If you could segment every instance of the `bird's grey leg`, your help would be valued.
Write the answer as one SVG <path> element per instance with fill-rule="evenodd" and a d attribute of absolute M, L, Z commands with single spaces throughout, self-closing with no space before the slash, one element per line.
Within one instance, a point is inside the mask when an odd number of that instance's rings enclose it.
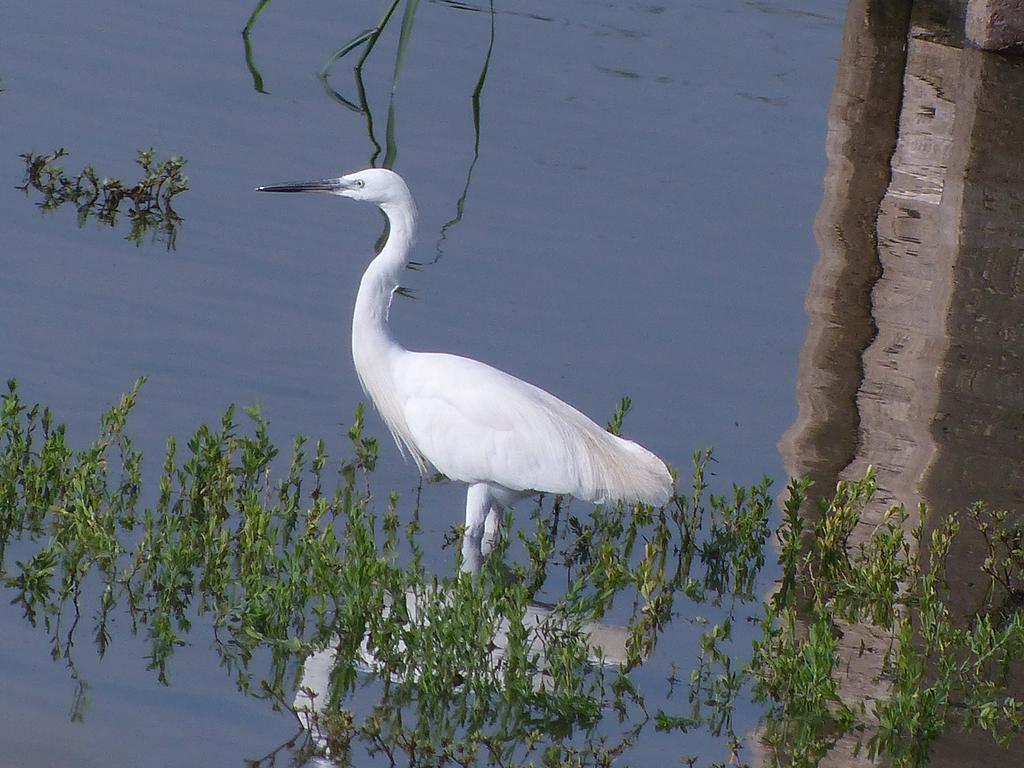
<path fill-rule="evenodd" d="M 462 547 L 463 553 L 462 571 L 476 573 L 481 569 L 483 554 L 483 541 L 487 517 L 492 505 L 489 489 L 486 483 L 476 483 L 468 487 L 467 492 L 465 527 Z"/>

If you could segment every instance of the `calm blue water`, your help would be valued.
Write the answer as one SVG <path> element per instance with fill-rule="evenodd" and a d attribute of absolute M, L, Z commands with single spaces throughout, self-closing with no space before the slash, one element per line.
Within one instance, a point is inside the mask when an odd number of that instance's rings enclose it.
<path fill-rule="evenodd" d="M 461 222 L 449 229 L 439 260 L 407 280 L 419 298 L 392 308 L 395 334 L 410 347 L 471 355 L 537 383 L 603 421 L 625 393 L 635 404 L 624 431 L 675 465 L 685 468 L 694 449 L 714 445 L 720 483 L 746 483 L 783 474 L 775 443 L 795 416 L 794 377 L 806 326 L 802 303 L 816 253 L 810 226 L 821 195 L 826 111 L 840 38 L 842 2 L 543 2 L 496 3 L 494 52 L 481 102 L 480 148 Z M 0 294 L 5 320 L 0 335 L 0 376 L 18 378 L 25 398 L 50 405 L 82 444 L 95 435 L 99 412 L 143 373 L 150 377 L 131 425 L 153 468 L 168 434 L 184 435 L 232 403 L 261 403 L 281 444 L 299 432 L 328 438 L 335 449 L 360 395 L 348 350 L 350 304 L 382 222 L 372 208 L 321 197 L 256 195 L 257 184 L 330 175 L 367 166 L 373 150 L 363 118 L 328 98 L 314 74 L 333 50 L 379 18 L 381 2 L 272 2 L 252 33 L 254 56 L 268 94 L 255 92 L 239 34 L 252 8 L 217 0 L 187 9 L 147 0 L 131 4 L 85 0 L 72 4 L 20 4 L 7 10 L 0 56 L 0 180 Z M 287 718 L 240 696 L 203 646 L 182 650 L 166 691 L 145 671 L 144 648 L 123 631 L 102 664 L 81 653 L 92 698 L 84 725 L 67 722 L 73 684 L 14 606 L 0 609 L 0 766 L 236 764 L 270 750 L 293 730 Z M 489 16 L 440 2 L 422 3 L 394 105 L 397 162 L 422 209 L 418 261 L 432 261 L 442 225 L 454 217 L 473 155 L 471 96 L 489 44 Z M 185 220 L 174 251 L 125 241 L 126 229 L 77 224 L 71 210 L 43 216 L 19 190 L 22 152 L 68 148 L 67 170 L 91 163 L 103 174 L 135 179 L 136 148 L 186 156 L 191 185 L 176 207 Z M 365 71 L 367 94 L 382 145 L 397 37 L 396 24 L 382 38 Z M 430 534 L 462 520 L 461 488 L 428 487 L 423 501 Z M 415 470 L 384 440 L 377 487 L 412 492 Z M 334 67 L 332 86 L 355 100 L 350 64 Z M 375 415 L 370 430 L 386 435 Z"/>

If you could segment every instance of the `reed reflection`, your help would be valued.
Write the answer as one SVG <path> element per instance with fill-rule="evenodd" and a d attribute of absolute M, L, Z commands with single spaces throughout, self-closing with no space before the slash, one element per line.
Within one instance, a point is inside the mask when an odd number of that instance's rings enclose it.
<path fill-rule="evenodd" d="M 399 82 L 405 63 L 420 0 L 406 0 L 402 15 L 390 84 L 383 147 L 377 136 L 375 119 L 363 76 L 363 69 L 383 33 L 395 16 L 401 0 L 392 0 L 386 5 L 384 13 L 374 26 L 358 33 L 330 55 L 316 74 L 328 98 L 350 111 L 363 117 L 371 150 L 368 165 L 393 169 L 398 155 L 396 98 Z M 435 257 L 428 263 L 436 263 L 444 254 L 444 244 L 450 231 L 462 221 L 471 185 L 474 170 L 479 159 L 481 142 L 481 100 L 486 84 L 495 43 L 495 10 L 493 0 L 485 6 L 469 6 L 462 3 L 449 4 L 451 8 L 488 14 L 489 29 L 487 47 L 470 99 L 474 134 L 472 157 L 467 167 L 463 188 L 455 203 L 455 214 L 441 226 L 435 246 Z M 270 0 L 259 0 L 242 31 L 245 60 L 253 80 L 254 90 L 266 94 L 263 77 L 256 65 L 251 39 L 253 29 L 270 4 Z M 331 73 L 336 63 L 356 56 L 353 68 L 355 98 L 349 98 L 331 83 Z M 386 239 L 388 232 L 385 218 L 384 228 L 377 242 L 378 250 Z M 416 268 L 423 265 L 414 262 L 411 267 Z"/>

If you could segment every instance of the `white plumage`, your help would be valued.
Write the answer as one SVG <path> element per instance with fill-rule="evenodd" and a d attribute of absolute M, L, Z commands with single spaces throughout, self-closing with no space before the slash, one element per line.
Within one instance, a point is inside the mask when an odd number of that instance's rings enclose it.
<path fill-rule="evenodd" d="M 259 191 L 299 192 L 318 191 L 377 203 L 389 219 L 389 235 L 385 246 L 364 272 L 356 299 L 352 329 L 353 360 L 362 385 L 403 452 L 410 454 L 422 473 L 432 467 L 453 480 L 468 483 L 464 552 L 468 569 L 479 568 L 479 557 L 494 531 L 500 510 L 526 495 L 539 492 L 571 495 L 583 501 L 665 503 L 671 494 L 671 476 L 662 460 L 636 443 L 611 434 L 574 408 L 541 389 L 478 361 L 449 354 L 412 352 L 403 348 L 391 337 L 387 323 L 390 303 L 415 238 L 416 206 L 402 178 L 386 169 L 369 169 L 333 179 L 259 187 Z"/>

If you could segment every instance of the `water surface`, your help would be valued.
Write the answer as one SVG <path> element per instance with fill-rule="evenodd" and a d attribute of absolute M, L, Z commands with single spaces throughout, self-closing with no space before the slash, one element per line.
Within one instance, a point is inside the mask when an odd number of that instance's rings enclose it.
<path fill-rule="evenodd" d="M 394 102 L 395 168 L 406 177 L 422 209 L 418 261 L 435 263 L 408 278 L 419 300 L 398 302 L 391 313 L 396 336 L 411 348 L 453 351 L 481 359 L 538 384 L 603 421 L 624 393 L 635 402 L 624 432 L 684 469 L 694 449 L 714 445 L 722 484 L 784 475 L 775 442 L 795 417 L 794 380 L 806 325 L 802 304 L 816 252 L 810 224 L 821 199 L 825 118 L 840 39 L 842 2 L 540 3 L 496 4 L 494 47 L 481 104 L 479 151 L 462 219 L 436 248 L 443 225 L 454 217 L 474 152 L 471 98 L 490 40 L 489 15 L 441 1 L 422 4 Z M 348 351 L 349 315 L 355 288 L 382 224 L 376 211 L 325 197 L 255 195 L 257 184 L 330 175 L 366 166 L 374 151 L 363 118 L 327 96 L 314 74 L 333 50 L 380 17 L 379 2 L 271 4 L 252 32 L 253 57 L 267 94 L 255 91 L 239 33 L 251 9 L 220 1 L 187 11 L 155 2 L 93 2 L 23 5 L 6 14 L 7 41 L 0 52 L 5 117 L 0 156 L 4 330 L 0 335 L 1 375 L 18 379 L 27 398 L 51 405 L 82 444 L 95 435 L 98 414 L 141 374 L 150 376 L 131 426 L 154 471 L 164 440 L 220 416 L 227 404 L 260 402 L 282 445 L 298 432 L 326 437 L 336 450 L 360 395 Z M 91 700 L 84 725 L 67 720 L 74 685 L 13 607 L 0 610 L 0 736 L 8 765 L 236 763 L 265 752 L 291 733 L 290 721 L 239 695 L 203 646 L 183 650 L 172 671 L 173 688 L 162 691 L 145 667 L 144 649 L 123 630 L 106 661 L 85 663 Z M 22 152 L 68 148 L 67 169 L 91 162 L 100 173 L 133 179 L 136 148 L 186 156 L 192 185 L 177 207 L 185 221 L 174 251 L 126 242 L 122 230 L 75 222 L 73 211 L 41 215 L 18 189 Z M 394 63 L 397 24 L 383 36 L 365 71 L 367 97 L 382 144 Z M 462 518 L 462 489 L 432 485 L 423 498 L 427 533 L 438 534 Z M 386 442 L 376 484 L 410 495 L 416 486 L 415 470 Z M 350 100 L 357 96 L 347 63 L 335 66 L 330 83 Z M 700 745 L 667 742 L 690 754 Z M 374 415 L 369 428 L 387 435 Z"/>

